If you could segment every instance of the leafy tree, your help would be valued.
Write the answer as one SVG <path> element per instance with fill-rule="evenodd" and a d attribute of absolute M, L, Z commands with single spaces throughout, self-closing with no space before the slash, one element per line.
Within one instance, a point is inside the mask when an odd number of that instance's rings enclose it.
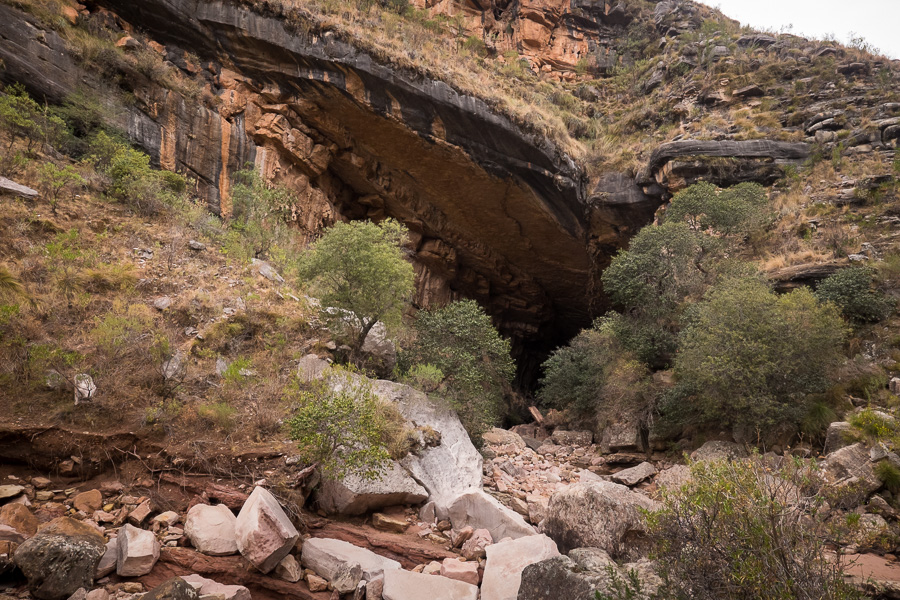
<path fill-rule="evenodd" d="M 732 235 L 744 236 L 761 229 L 771 220 L 771 215 L 766 209 L 768 202 L 764 187 L 755 183 L 742 183 L 730 188 L 720 190 L 710 183 L 700 182 L 689 187 L 676 194 L 667 208 L 665 215 L 667 221 L 688 223 L 692 229 L 702 231 L 711 230 L 727 236 Z"/>
<path fill-rule="evenodd" d="M 258 172 L 252 169 L 237 172 L 234 177 L 235 184 L 232 188 L 231 193 L 233 212 L 230 227 L 239 233 L 241 242 L 250 258 L 266 258 L 276 246 L 288 244 L 289 231 L 287 219 L 293 198 L 289 190 L 281 186 L 268 186 Z"/>
<path fill-rule="evenodd" d="M 644 413 L 648 407 L 647 389 L 649 373 L 647 368 L 629 352 L 623 349 L 608 321 L 600 320 L 590 329 L 584 330 L 567 345 L 555 351 L 544 364 L 545 373 L 538 396 L 543 403 L 562 409 L 568 409 L 579 416 L 586 417 L 599 425 L 604 425 L 606 421 L 627 414 Z"/>
<path fill-rule="evenodd" d="M 368 480 L 379 479 L 381 473 L 388 465 L 390 457 L 386 443 L 389 427 L 377 397 L 363 378 L 354 378 L 338 369 L 337 373 L 315 383 L 308 389 L 302 389 L 296 382 L 286 398 L 298 405 L 294 416 L 286 422 L 291 439 L 297 441 L 304 461 L 317 466 L 327 479 L 339 479 L 349 475 Z"/>
<path fill-rule="evenodd" d="M 27 140 L 29 152 L 33 147 L 33 143 L 39 138 L 35 133 L 39 127 L 39 120 L 41 112 L 41 106 L 29 96 L 22 84 L 16 84 L 7 88 L 4 94 L 0 96 L 0 125 L 10 136 L 10 141 L 7 150 L 8 154 L 17 140 L 23 139 Z"/>
<path fill-rule="evenodd" d="M 414 269 L 404 258 L 401 248 L 406 238 L 406 228 L 390 218 L 378 224 L 369 221 L 344 223 L 338 222 L 324 233 L 300 259 L 300 275 L 310 282 L 323 307 L 323 315 L 330 323 L 333 330 L 345 332 L 354 354 L 358 354 L 370 330 L 380 321 L 390 325 L 398 324 L 414 290 Z"/>
<path fill-rule="evenodd" d="M 852 267 L 838 271 L 821 282 L 814 293 L 821 302 L 830 302 L 837 306 L 845 317 L 854 321 L 861 322 L 878 322 L 889 316 L 894 307 L 894 302 L 882 293 L 873 288 L 873 270 L 866 267 Z"/>
<path fill-rule="evenodd" d="M 728 280 L 713 288 L 705 301 L 698 305 L 693 321 L 679 336 L 680 347 L 675 363 L 677 395 L 685 401 L 700 420 L 726 425 L 740 424 L 765 425 L 784 421 L 798 423 L 808 395 L 825 391 L 830 375 L 842 359 L 842 344 L 847 332 L 844 323 L 834 306 L 819 304 L 811 292 L 803 288 L 779 297 L 760 281 L 753 279 Z"/>
<path fill-rule="evenodd" d="M 46 162 L 41 165 L 38 170 L 38 175 L 42 187 L 49 198 L 52 212 L 55 216 L 60 198 L 60 194 L 68 187 L 73 184 L 80 184 L 85 182 L 81 176 L 71 165 L 67 165 L 60 167 L 51 162 Z"/>
<path fill-rule="evenodd" d="M 663 583 L 658 592 L 659 597 L 675 600 L 754 600 L 761 598 L 788 600 L 846 600 L 862 598 L 859 592 L 844 581 L 840 562 L 827 559 L 824 545 L 829 533 L 824 519 L 815 517 L 825 502 L 821 478 L 816 475 L 814 463 L 794 459 L 775 469 L 757 457 L 733 462 L 702 462 L 691 465 L 691 480 L 680 488 L 664 493 L 662 509 L 648 516 L 649 535 Z"/>
<path fill-rule="evenodd" d="M 501 416 L 504 394 L 515 372 L 515 367 L 510 355 L 510 343 L 501 337 L 482 308 L 473 299 L 450 303 L 443 308 L 420 311 L 415 324 L 416 339 L 409 356 L 410 362 L 420 365 L 430 365 L 444 376 L 438 392 L 448 398 L 458 413 L 471 438 L 477 442 L 481 433 L 497 422 Z"/>

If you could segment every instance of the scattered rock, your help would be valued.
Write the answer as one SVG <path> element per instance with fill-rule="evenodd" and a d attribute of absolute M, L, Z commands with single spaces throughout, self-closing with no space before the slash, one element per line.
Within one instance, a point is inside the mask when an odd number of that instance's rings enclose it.
<path fill-rule="evenodd" d="M 8 178 L 0 176 L 0 193 L 8 194 L 25 198 L 35 198 L 39 196 L 39 192 L 23 185 L 18 184 Z"/>
<path fill-rule="evenodd" d="M 97 388 L 93 381 L 92 377 L 88 374 L 77 374 L 74 378 L 74 395 L 75 405 L 92 400 L 96 394 Z"/>
<path fill-rule="evenodd" d="M 0 485 L 0 501 L 7 500 L 13 498 L 22 494 L 25 490 L 24 486 L 18 485 Z"/>
<path fill-rule="evenodd" d="M 478 600 L 478 587 L 467 583 L 446 578 L 396 569 L 385 572 L 382 596 L 386 600 Z"/>
<path fill-rule="evenodd" d="M 262 487 L 256 487 L 240 511 L 235 524 L 235 535 L 239 552 L 252 564 L 263 573 L 269 573 L 288 554 L 300 536 L 273 495 Z"/>
<path fill-rule="evenodd" d="M 826 433 L 825 448 L 826 453 L 833 452 L 850 444 L 848 440 L 852 427 L 849 422 L 834 422 L 829 425 Z"/>
<path fill-rule="evenodd" d="M 210 598 L 217 596 L 223 600 L 252 600 L 252 597 L 247 587 L 236 585 L 229 585 L 221 584 L 213 580 L 208 579 L 196 574 L 180 577 L 189 585 L 198 592 L 201 598 L 206 597 Z"/>
<path fill-rule="evenodd" d="M 141 503 L 133 510 L 129 513 L 127 519 L 134 526 L 139 527 L 143 524 L 152 512 L 152 510 L 149 499 Z"/>
<path fill-rule="evenodd" d="M 118 558 L 118 538 L 111 538 L 106 544 L 104 553 L 97 566 L 95 574 L 95 580 L 109 575 L 116 570 Z"/>
<path fill-rule="evenodd" d="M 171 297 L 167 296 L 163 296 L 155 299 L 153 302 L 153 307 L 160 311 L 164 311 L 171 307 L 173 301 Z"/>
<path fill-rule="evenodd" d="M 355 475 L 349 475 L 339 480 L 326 481 L 320 487 L 317 493 L 318 506 L 328 513 L 335 513 L 347 515 L 359 515 L 389 506 L 405 504 L 419 504 L 428 497 L 428 492 L 420 485 L 398 464 L 392 461 L 389 469 L 385 471 L 380 479 L 370 481 Z"/>
<path fill-rule="evenodd" d="M 374 513 L 372 516 L 372 525 L 377 529 L 390 532 L 399 533 L 403 533 L 407 529 L 409 524 L 404 518 L 386 515 L 381 513 Z"/>
<path fill-rule="evenodd" d="M 637 466 L 619 471 L 611 476 L 612 481 L 632 487 L 644 481 L 657 474 L 657 468 L 648 462 L 643 462 Z"/>
<path fill-rule="evenodd" d="M 251 271 L 258 273 L 261 276 L 271 281 L 279 283 L 284 283 L 284 279 L 268 262 L 253 258 L 251 261 Z"/>
<path fill-rule="evenodd" d="M 610 585 L 612 581 L 610 569 L 618 573 L 618 567 L 605 551 L 594 548 L 574 549 L 569 556 L 559 556 L 536 562 L 526 567 L 522 572 L 518 600 L 544 600 L 550 597 L 563 598 L 569 600 L 594 600 L 596 591 L 611 592 Z"/>
<path fill-rule="evenodd" d="M 289 554 L 275 567 L 275 575 L 284 580 L 292 583 L 300 580 L 302 576 L 302 568 L 295 558 L 295 557 Z"/>
<path fill-rule="evenodd" d="M 550 437 L 551 441 L 557 445 L 572 446 L 590 446 L 594 435 L 589 431 L 567 431 L 556 429 Z"/>
<path fill-rule="evenodd" d="M 80 588 L 91 589 L 96 568 L 105 550 L 104 538 L 92 527 L 68 517 L 60 517 L 55 519 L 16 549 L 13 560 L 28 580 L 28 587 L 33 596 L 42 600 L 64 600 Z"/>
<path fill-rule="evenodd" d="M 80 493 L 73 498 L 72 504 L 75 509 L 90 514 L 100 509 L 103 505 L 103 498 L 101 492 L 95 489 Z"/>
<path fill-rule="evenodd" d="M 175 577 L 165 581 L 143 596 L 142 600 L 199 600 L 200 595 L 196 589 L 185 581 L 180 577 Z"/>
<path fill-rule="evenodd" d="M 472 535 L 462 544 L 461 551 L 461 555 L 468 560 L 474 560 L 486 557 L 486 548 L 493 543 L 491 533 L 486 529 L 478 529 L 473 531 Z"/>
<path fill-rule="evenodd" d="M 440 575 L 445 577 L 477 586 L 479 582 L 478 563 L 473 561 L 464 561 L 454 558 L 446 558 L 441 562 Z"/>
<path fill-rule="evenodd" d="M 525 448 L 525 443 L 520 435 L 511 431 L 506 430 L 495 427 L 481 435 L 485 444 L 494 445 L 512 445 L 521 448 Z"/>
<path fill-rule="evenodd" d="M 875 473 L 870 458 L 869 452 L 863 443 L 858 443 L 837 450 L 827 455 L 822 465 L 822 474 L 824 479 L 838 494 L 841 500 L 840 504 L 848 508 L 862 504 L 869 495 L 881 487 L 882 483 Z"/>
<path fill-rule="evenodd" d="M 366 549 L 355 546 L 345 541 L 327 538 L 311 538 L 303 542 L 301 554 L 301 563 L 304 568 L 310 569 L 327 580 L 332 581 L 344 565 L 359 565 L 362 570 L 362 578 L 367 581 L 371 581 L 382 576 L 385 571 L 402 568 L 399 562 L 381 556 Z"/>
<path fill-rule="evenodd" d="M 522 572 L 527 565 L 559 555 L 556 543 L 546 535 L 534 535 L 514 540 L 500 542 L 487 547 L 487 558 L 481 590 L 481 600 L 517 600 Z"/>
<path fill-rule="evenodd" d="M 5 541 L 20 544 L 36 534 L 39 522 L 38 520 L 25 505 L 15 503 L 5 504 L 0 511 L 0 541 Z"/>
<path fill-rule="evenodd" d="M 691 453 L 691 459 L 698 462 L 705 461 L 711 461 L 732 460 L 746 457 L 747 453 L 744 447 L 736 443 L 723 441 L 710 441 L 705 443 L 698 449 Z"/>
<path fill-rule="evenodd" d="M 198 241 L 194 240 L 188 240 L 188 246 L 191 250 L 198 251 L 202 251 L 206 249 L 206 245 Z"/>
<path fill-rule="evenodd" d="M 516 538 L 533 535 L 537 532 L 526 522 L 523 517 L 505 506 L 482 490 L 472 490 L 460 495 L 449 507 L 449 516 L 455 529 L 461 529 L 469 525 L 477 529 L 487 529 L 494 540 L 500 540 L 507 537 Z"/>
<path fill-rule="evenodd" d="M 601 481 L 574 484 L 555 493 L 551 498 L 542 527 L 543 531 L 555 541 L 563 551 L 581 547 L 593 547 L 600 548 L 614 556 L 624 555 L 627 545 L 641 538 L 645 530 L 642 516 L 639 509 L 653 510 L 657 508 L 657 503 L 642 495 L 616 483 Z"/>
<path fill-rule="evenodd" d="M 194 548 L 202 553 L 214 556 L 224 556 L 239 553 L 235 534 L 235 526 L 237 519 L 230 509 L 223 504 L 213 506 L 201 504 L 191 507 L 187 514 L 184 530 Z"/>
<path fill-rule="evenodd" d="M 659 488 L 679 488 L 691 480 L 691 472 L 689 467 L 685 465 L 675 465 L 667 469 L 662 470 L 656 477 L 655 482 Z"/>
<path fill-rule="evenodd" d="M 121 576 L 140 576 L 148 574 L 159 559 L 160 543 L 152 532 L 135 527 L 127 523 L 119 532 L 117 538 L 117 562 L 116 573 Z"/>
<path fill-rule="evenodd" d="M 733 95 L 737 97 L 749 98 L 754 97 L 761 97 L 765 95 L 765 93 L 763 89 L 757 85 L 749 85 L 738 89 L 733 92 Z"/>

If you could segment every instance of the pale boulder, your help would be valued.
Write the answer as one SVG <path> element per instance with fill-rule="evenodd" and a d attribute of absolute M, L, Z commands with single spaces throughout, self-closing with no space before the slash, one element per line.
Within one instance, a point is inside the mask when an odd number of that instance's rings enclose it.
<path fill-rule="evenodd" d="M 462 545 L 461 551 L 461 555 L 468 560 L 474 560 L 480 558 L 484 558 L 486 554 L 486 548 L 494 542 L 489 531 L 485 529 L 476 529 L 471 535 Z"/>
<path fill-rule="evenodd" d="M 487 558 L 481 590 L 481 600 L 516 600 L 520 586 L 522 572 L 528 565 L 560 555 L 556 543 L 546 535 L 534 535 L 517 539 L 504 541 L 487 547 Z"/>
<path fill-rule="evenodd" d="M 380 478 L 375 480 L 367 480 L 352 474 L 338 480 L 325 481 L 318 489 L 317 498 L 319 507 L 326 512 L 347 515 L 361 515 L 384 507 L 407 504 L 419 504 L 428 498 L 428 492 L 420 485 L 398 464 L 392 461 L 387 469 L 382 473 Z"/>
<path fill-rule="evenodd" d="M 362 579 L 366 581 L 372 581 L 381 577 L 385 571 L 401 569 L 399 562 L 383 557 L 369 550 L 355 546 L 346 541 L 327 538 L 310 538 L 303 543 L 301 551 L 301 563 L 304 568 L 310 569 L 320 576 L 332 582 L 346 565 L 359 565 L 362 572 Z"/>
<path fill-rule="evenodd" d="M 611 476 L 612 481 L 631 487 L 636 485 L 648 479 L 656 474 L 657 470 L 655 466 L 648 462 L 643 462 L 638 465 L 618 472 Z"/>
<path fill-rule="evenodd" d="M 390 570 L 385 572 L 382 596 L 384 600 L 478 600 L 478 587 L 461 581 L 456 581 L 448 578 L 418 573 L 402 570 Z"/>
<path fill-rule="evenodd" d="M 478 563 L 473 561 L 464 561 L 454 558 L 447 558 L 442 561 L 439 575 L 455 580 L 478 586 L 479 582 Z"/>
<path fill-rule="evenodd" d="M 213 556 L 224 556 L 238 553 L 238 549 L 235 534 L 235 526 L 237 519 L 230 509 L 224 505 L 212 505 L 199 504 L 192 507 L 187 514 L 184 530 L 194 548 L 202 553 Z"/>
<path fill-rule="evenodd" d="M 160 553 L 160 544 L 152 532 L 137 528 L 127 523 L 120 531 L 117 540 L 117 564 L 116 571 L 119 576 L 139 576 L 148 574 L 156 563 Z"/>
<path fill-rule="evenodd" d="M 456 498 L 449 506 L 449 516 L 454 529 L 459 530 L 467 526 L 471 526 L 477 529 L 487 529 L 495 542 L 507 537 L 516 538 L 537 534 L 534 528 L 526 522 L 522 516 L 502 504 L 496 499 L 479 489 L 467 491 Z"/>
<path fill-rule="evenodd" d="M 288 555 L 299 537 L 299 534 L 273 495 L 262 487 L 256 487 L 244 504 L 235 522 L 235 534 L 238 550 L 247 560 L 263 573 L 267 573 L 274 569 L 284 557 Z"/>

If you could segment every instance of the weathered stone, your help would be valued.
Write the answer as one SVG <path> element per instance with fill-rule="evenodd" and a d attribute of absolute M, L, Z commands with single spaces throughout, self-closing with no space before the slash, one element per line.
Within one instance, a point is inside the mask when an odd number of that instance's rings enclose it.
<path fill-rule="evenodd" d="M 391 516 L 380 513 L 374 513 L 372 516 L 372 525 L 377 529 L 390 532 L 399 533 L 403 533 L 408 528 L 409 524 L 405 519 L 401 517 Z"/>
<path fill-rule="evenodd" d="M 98 588 L 87 593 L 85 600 L 109 600 L 110 597 L 108 592 L 102 588 Z"/>
<path fill-rule="evenodd" d="M 385 572 L 384 583 L 382 593 L 384 600 L 452 600 L 478 600 L 478 587 L 467 583 L 450 579 L 401 570 L 390 570 Z"/>
<path fill-rule="evenodd" d="M 487 558 L 481 590 L 481 600 L 516 600 L 521 580 L 521 573 L 525 567 L 536 562 L 559 555 L 556 543 L 546 535 L 534 535 L 518 539 L 503 541 L 487 547 Z"/>
<path fill-rule="evenodd" d="M 631 542 L 639 540 L 645 531 L 644 523 L 639 509 L 653 510 L 658 506 L 656 502 L 624 486 L 610 482 L 601 481 L 574 484 L 557 492 L 551 497 L 546 517 L 542 526 L 543 531 L 555 541 L 563 551 L 581 547 L 593 547 L 600 548 L 614 556 L 623 555 Z"/>
<path fill-rule="evenodd" d="M 143 596 L 142 600 L 199 600 L 200 595 L 196 588 L 189 584 L 182 577 L 175 577 L 165 581 Z"/>
<path fill-rule="evenodd" d="M 323 377 L 326 371 L 330 366 L 328 362 L 320 358 L 314 354 L 309 354 L 299 360 L 297 366 L 297 376 L 300 381 L 304 383 L 310 383 Z"/>
<path fill-rule="evenodd" d="M 311 538 L 302 543 L 301 562 L 303 567 L 310 569 L 327 580 L 332 581 L 344 565 L 359 565 L 362 570 L 362 578 L 367 581 L 371 581 L 382 576 L 385 571 L 395 569 L 400 569 L 401 565 L 396 561 L 380 556 L 369 550 L 355 546 L 345 541 L 326 538 Z"/>
<path fill-rule="evenodd" d="M 254 258 L 251 261 L 251 270 L 268 280 L 277 283 L 282 283 L 286 280 L 276 271 L 272 265 L 265 261 Z"/>
<path fill-rule="evenodd" d="M 147 519 L 152 512 L 152 510 L 149 499 L 141 503 L 129 513 L 127 518 L 129 523 L 130 523 L 136 527 L 140 527 Z"/>
<path fill-rule="evenodd" d="M 214 556 L 222 556 L 236 554 L 238 549 L 235 533 L 235 526 L 237 519 L 230 509 L 224 505 L 209 505 L 199 504 L 192 507 L 187 514 L 184 530 L 194 548 L 203 553 Z"/>
<path fill-rule="evenodd" d="M 634 419 L 613 423 L 604 429 L 600 444 L 604 452 L 625 452 L 638 451 L 643 449 L 643 444 L 641 438 L 639 423 Z"/>
<path fill-rule="evenodd" d="M 882 483 L 875 473 L 868 450 L 861 442 L 837 450 L 827 455 L 822 465 L 822 475 L 826 483 L 838 493 L 837 505 L 848 508 L 862 504 L 869 495 L 881 487 Z"/>
<path fill-rule="evenodd" d="M 277 577 L 289 582 L 296 582 L 300 580 L 302 576 L 302 569 L 295 557 L 289 554 L 281 560 L 281 561 L 276 567 L 274 572 Z"/>
<path fill-rule="evenodd" d="M 242 508 L 235 522 L 235 535 L 239 552 L 252 564 L 263 573 L 268 573 L 290 552 L 298 538 L 299 534 L 273 495 L 262 487 L 256 487 Z"/>
<path fill-rule="evenodd" d="M 590 446 L 592 441 L 593 435 L 590 431 L 569 431 L 556 429 L 550 437 L 552 442 L 558 445 L 573 446 Z"/>
<path fill-rule="evenodd" d="M 658 487 L 662 489 L 667 488 L 671 488 L 675 489 L 679 488 L 691 479 L 691 475 L 690 468 L 685 465 L 675 465 L 659 472 L 655 480 Z"/>
<path fill-rule="evenodd" d="M 522 516 L 504 506 L 494 498 L 481 490 L 473 490 L 462 494 L 449 505 L 449 516 L 455 529 L 461 529 L 469 525 L 477 529 L 488 529 L 493 539 L 498 541 L 506 537 L 517 538 L 536 534 L 535 529 L 526 523 Z"/>
<path fill-rule="evenodd" d="M 479 582 L 478 563 L 473 561 L 464 561 L 454 558 L 446 558 L 441 562 L 440 575 L 445 577 L 477 586 Z"/>
<path fill-rule="evenodd" d="M 719 441 L 710 441 L 705 443 L 699 448 L 691 453 L 691 459 L 698 462 L 707 461 L 713 461 L 732 460 L 738 458 L 742 458 L 747 456 L 747 450 L 742 446 L 733 442 Z"/>
<path fill-rule="evenodd" d="M 482 438 L 485 444 L 494 445 L 511 445 L 521 449 L 525 448 L 525 443 L 520 435 L 511 431 L 506 430 L 495 427 L 482 434 Z"/>
<path fill-rule="evenodd" d="M 657 470 L 655 466 L 648 462 L 643 462 L 637 466 L 619 471 L 611 476 L 612 481 L 629 486 L 634 486 L 644 481 L 657 474 Z"/>
<path fill-rule="evenodd" d="M 118 538 L 112 538 L 106 543 L 105 550 L 97 566 L 95 574 L 95 579 L 99 579 L 113 573 L 116 569 L 118 558 Z"/>
<path fill-rule="evenodd" d="M 594 600 L 596 591 L 611 592 L 610 585 L 612 581 L 609 569 L 618 574 L 618 567 L 608 554 L 599 549 L 585 549 L 573 550 L 569 556 L 559 556 L 536 562 L 526 567 L 522 572 L 518 600 L 544 600 L 552 597 L 570 600 Z"/>
<path fill-rule="evenodd" d="M 24 486 L 11 484 L 5 485 L 0 485 L 0 501 L 9 499 L 18 496 L 24 492 L 25 490 Z"/>
<path fill-rule="evenodd" d="M 461 551 L 461 555 L 468 560 L 474 560 L 486 557 L 486 548 L 494 542 L 489 531 L 485 529 L 478 529 L 473 531 L 472 535 L 462 544 Z"/>
<path fill-rule="evenodd" d="M 834 422 L 829 425 L 826 433 L 825 448 L 826 453 L 833 452 L 850 444 L 849 439 L 852 428 L 850 422 Z"/>
<path fill-rule="evenodd" d="M 37 533 L 39 521 L 26 506 L 16 503 L 11 503 L 4 506 L 0 510 L 0 541 L 7 541 L 20 544 Z"/>
<path fill-rule="evenodd" d="M 359 564 L 343 563 L 338 568 L 329 582 L 332 588 L 339 594 L 347 594 L 356 590 L 359 584 L 362 580 L 362 569 Z"/>
<path fill-rule="evenodd" d="M 72 504 L 75 509 L 90 514 L 99 509 L 103 506 L 103 498 L 101 492 L 95 489 L 80 493 L 73 498 Z"/>
<path fill-rule="evenodd" d="M 0 176 L 0 194 L 8 194 L 25 198 L 35 198 L 39 196 L 39 192 L 23 185 L 18 184 L 8 178 Z"/>
<path fill-rule="evenodd" d="M 218 596 L 225 600 L 253 600 L 248 588 L 243 586 L 222 584 L 215 581 L 193 573 L 192 575 L 182 576 L 181 579 L 197 591 L 200 597 L 214 597 Z"/>
<path fill-rule="evenodd" d="M 347 515 L 358 515 L 389 506 L 405 504 L 419 504 L 428 497 L 428 492 L 420 485 L 398 464 L 392 461 L 389 468 L 384 471 L 380 479 L 368 480 L 356 475 L 348 475 L 339 480 L 328 480 L 321 485 L 317 493 L 317 501 L 320 508 L 329 513 L 337 513 Z"/>
<path fill-rule="evenodd" d="M 528 495 L 526 499 L 528 515 L 528 519 L 532 524 L 537 525 L 541 523 L 546 516 L 546 512 L 549 505 L 549 498 L 542 496 Z"/>
<path fill-rule="evenodd" d="M 160 544 L 152 532 L 134 527 L 127 523 L 120 531 L 117 540 L 117 562 L 116 573 L 121 576 L 139 576 L 148 574 L 159 559 Z"/>
<path fill-rule="evenodd" d="M 96 568 L 105 550 L 103 537 L 92 527 L 67 517 L 60 517 L 55 519 L 16 549 L 13 560 L 28 580 L 28 586 L 32 595 L 42 600 L 63 600 L 80 588 L 89 589 L 93 587 L 93 579 Z"/>
<path fill-rule="evenodd" d="M 311 592 L 315 592 L 324 591 L 328 588 L 328 581 L 321 577 L 312 573 L 308 573 L 306 577 L 307 583 L 309 588 Z"/>

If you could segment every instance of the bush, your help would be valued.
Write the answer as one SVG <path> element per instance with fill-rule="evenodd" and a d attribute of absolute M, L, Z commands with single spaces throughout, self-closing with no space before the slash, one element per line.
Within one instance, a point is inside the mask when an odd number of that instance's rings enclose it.
<path fill-rule="evenodd" d="M 566 346 L 556 350 L 544 364 L 544 375 L 537 397 L 545 404 L 561 409 L 568 409 L 578 416 L 587 418 L 599 425 L 625 414 L 645 413 L 647 408 L 647 389 L 649 373 L 646 367 L 631 354 L 623 349 L 608 325 L 598 321 L 592 329 L 584 330 Z"/>
<path fill-rule="evenodd" d="M 812 293 L 804 289 L 779 297 L 760 281 L 753 279 L 738 279 L 724 282 L 712 289 L 706 300 L 697 307 L 695 319 L 679 336 L 680 349 L 675 361 L 675 370 L 678 381 L 675 394 L 690 401 L 690 408 L 701 420 L 722 425 L 771 425 L 781 421 L 799 422 L 804 412 L 804 403 L 809 395 L 827 390 L 830 375 L 842 359 L 842 344 L 846 334 L 845 325 L 834 307 L 817 303 Z"/>
<path fill-rule="evenodd" d="M 406 239 L 406 228 L 390 218 L 378 224 L 369 221 L 345 223 L 339 222 L 330 228 L 315 242 L 300 260 L 300 275 L 310 282 L 323 307 L 323 316 L 338 335 L 345 338 L 356 358 L 370 330 L 379 320 L 390 326 L 398 324 L 414 290 L 414 273 L 412 265 L 405 260 L 401 248 Z"/>
<path fill-rule="evenodd" d="M 824 543 L 828 536 L 823 521 L 814 517 L 825 499 L 819 492 L 820 480 L 813 471 L 815 465 L 793 460 L 774 470 L 755 457 L 733 462 L 704 462 L 691 465 L 692 479 L 683 488 L 665 493 L 661 510 L 648 516 L 649 531 L 663 584 L 659 594 L 662 598 L 703 600 L 776 598 L 787 600 L 810 598 L 840 600 L 860 597 L 859 593 L 843 581 L 840 564 L 826 558 Z"/>
<path fill-rule="evenodd" d="M 823 302 L 830 302 L 836 305 L 847 318 L 857 322 L 875 322 L 880 321 L 888 317 L 894 308 L 894 302 L 881 292 L 873 289 L 873 280 L 874 274 L 871 268 L 863 267 L 850 267 L 839 271 L 829 276 L 820 283 L 815 292 L 817 298 Z"/>
<path fill-rule="evenodd" d="M 742 183 L 730 188 L 720 190 L 710 183 L 701 182 L 684 189 L 675 195 L 665 213 L 666 221 L 687 222 L 693 229 L 702 231 L 710 229 L 727 236 L 732 235 L 744 236 L 764 228 L 772 219 L 770 212 L 766 210 L 768 202 L 764 187 L 755 183 Z"/>
<path fill-rule="evenodd" d="M 314 383 L 310 389 L 302 389 L 296 381 L 286 398 L 297 405 L 294 415 L 286 423 L 291 439 L 298 442 L 302 458 L 307 464 L 316 464 L 326 479 L 338 479 L 351 475 L 370 480 L 379 479 L 383 470 L 389 465 L 388 434 L 390 429 L 379 400 L 364 378 L 356 378 L 338 369 L 335 374 Z"/>
<path fill-rule="evenodd" d="M 71 165 L 67 165 L 60 167 L 51 162 L 46 162 L 41 165 L 38 170 L 38 176 L 46 196 L 50 203 L 52 213 L 56 215 L 61 193 L 72 185 L 79 184 L 83 184 L 84 180 L 81 176 Z"/>
<path fill-rule="evenodd" d="M 287 220 L 293 200 L 289 190 L 281 186 L 268 186 L 259 174 L 253 170 L 246 170 L 235 173 L 231 196 L 233 210 L 229 227 L 239 233 L 235 240 L 237 244 L 228 245 L 229 254 L 246 261 L 252 258 L 267 259 L 278 249 L 287 251 L 291 245 L 291 236 Z"/>
<path fill-rule="evenodd" d="M 415 365 L 430 365 L 441 372 L 444 378 L 438 391 L 452 403 L 473 441 L 481 440 L 480 434 L 498 422 L 503 412 L 503 399 L 516 369 L 510 355 L 510 343 L 501 337 L 482 308 L 472 299 L 452 303 L 443 308 L 420 311 L 415 324 L 416 339 L 406 360 Z"/>

